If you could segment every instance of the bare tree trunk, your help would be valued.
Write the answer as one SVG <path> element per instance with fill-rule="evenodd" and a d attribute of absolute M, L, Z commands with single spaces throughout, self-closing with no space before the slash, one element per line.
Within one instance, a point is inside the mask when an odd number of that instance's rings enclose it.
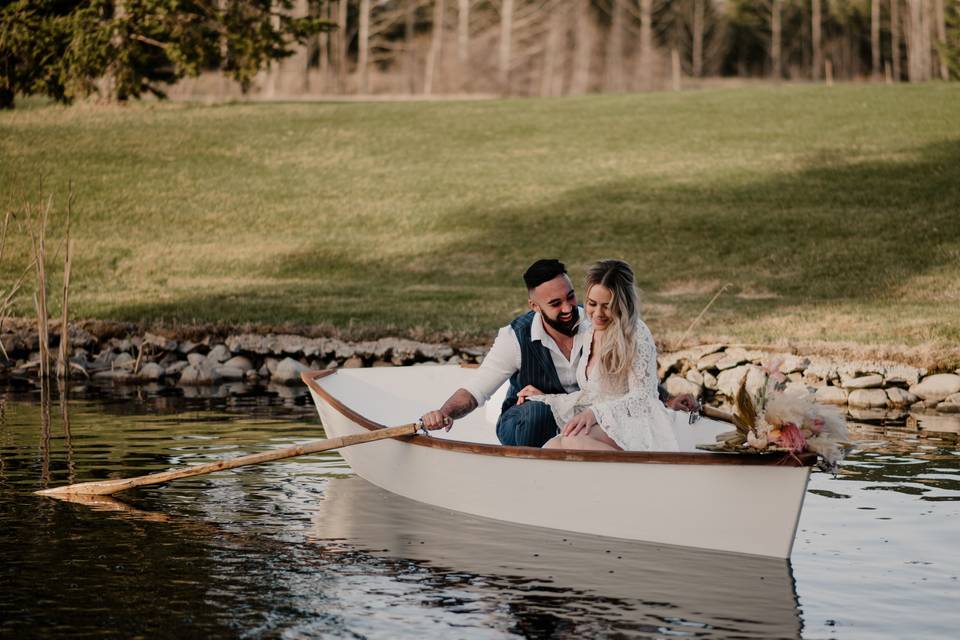
<path fill-rule="evenodd" d="M 572 77 L 570 94 L 579 95 L 585 94 L 590 88 L 590 71 L 593 47 L 592 19 L 590 15 L 591 0 L 577 0 L 574 16 L 575 24 L 575 46 Z"/>
<path fill-rule="evenodd" d="M 431 95 L 433 91 L 433 85 L 436 68 L 439 61 L 444 31 L 445 0 L 435 0 L 433 18 L 431 41 L 427 59 L 424 81 L 424 95 Z"/>
<path fill-rule="evenodd" d="M 681 68 L 679 50 L 675 44 L 671 49 L 671 61 L 672 83 L 672 87 L 674 91 L 681 91 Z"/>
<path fill-rule="evenodd" d="M 358 93 L 363 94 L 369 94 L 369 71 L 368 67 L 369 53 L 370 2 L 370 0 L 360 0 L 359 8 L 358 55 L 357 67 L 359 83 Z"/>
<path fill-rule="evenodd" d="M 822 27 L 821 0 L 812 0 L 812 15 L 811 19 L 812 39 L 812 77 L 815 81 L 820 79 L 823 68 L 822 35 Z"/>
<path fill-rule="evenodd" d="M 899 10 L 900 4 L 900 0 L 890 0 L 890 19 L 891 41 L 892 73 L 894 83 L 899 82 L 901 78 L 901 23 Z"/>
<path fill-rule="evenodd" d="M 563 0 L 559 2 L 554 2 L 550 8 L 547 38 L 544 56 L 544 61 L 540 92 L 540 96 L 554 96 L 561 95 L 562 91 L 560 77 L 557 72 L 558 62 L 561 52 L 561 42 L 567 18 L 567 5 Z"/>
<path fill-rule="evenodd" d="M 652 10 L 652 0 L 640 0 L 640 17 L 641 21 L 640 40 L 640 57 L 638 63 L 640 86 L 642 90 L 650 90 L 652 87 L 653 53 Z"/>
<path fill-rule="evenodd" d="M 692 73 L 694 77 L 699 78 L 703 76 L 703 55 L 704 33 L 705 6 L 706 0 L 693 0 L 692 49 Z"/>
<path fill-rule="evenodd" d="M 880 32 L 880 0 L 871 0 L 871 45 L 872 67 L 872 76 L 874 80 L 880 79 L 881 71 L 881 55 Z"/>
<path fill-rule="evenodd" d="M 773 0 L 771 11 L 771 49 L 770 53 L 771 57 L 772 73 L 773 78 L 778 82 L 782 77 L 782 4 L 782 0 Z"/>
<path fill-rule="evenodd" d="M 909 28 L 907 42 L 908 78 L 910 82 L 919 82 L 929 79 L 929 68 L 927 55 L 928 41 L 925 31 L 925 0 L 907 0 L 909 12 Z"/>
<path fill-rule="evenodd" d="M 502 91 L 505 95 L 509 93 L 509 76 L 511 56 L 512 34 L 512 28 L 514 5 L 514 0 L 503 0 L 501 7 L 500 38 L 499 47 L 498 70 L 498 80 Z"/>
<path fill-rule="evenodd" d="M 417 0 L 407 0 L 406 8 L 404 17 L 405 21 L 404 38 L 405 68 L 407 79 L 407 89 L 410 94 L 416 93 L 416 65 L 414 45 L 414 41 L 416 18 Z"/>
<path fill-rule="evenodd" d="M 623 92 L 623 63 L 624 27 L 623 23 L 624 11 L 622 0 L 612 0 L 610 33 L 607 42 L 605 67 L 606 75 L 606 91 L 611 92 Z"/>
<path fill-rule="evenodd" d="M 949 69 L 943 48 L 946 44 L 946 17 L 944 0 L 935 0 L 935 11 L 936 33 L 937 41 L 939 45 L 938 57 L 939 65 L 939 73 L 942 80 L 946 81 L 950 80 Z"/>
<path fill-rule="evenodd" d="M 469 91 L 469 71 L 470 57 L 469 53 L 470 43 L 469 20 L 470 22 L 470 0 L 458 0 L 457 56 L 459 65 L 460 83 L 460 89 L 463 91 Z"/>
<path fill-rule="evenodd" d="M 319 68 L 321 81 L 322 91 L 327 92 L 328 75 L 330 70 L 330 50 L 331 38 L 329 32 L 323 32 L 319 34 Z M 321 9 L 321 14 L 323 18 L 329 20 L 331 17 L 332 8 L 329 4 L 325 4 Z"/>
<path fill-rule="evenodd" d="M 348 45 L 346 33 L 348 9 L 348 0 L 338 0 L 337 27 L 337 82 L 340 93 L 346 93 L 347 57 Z"/>

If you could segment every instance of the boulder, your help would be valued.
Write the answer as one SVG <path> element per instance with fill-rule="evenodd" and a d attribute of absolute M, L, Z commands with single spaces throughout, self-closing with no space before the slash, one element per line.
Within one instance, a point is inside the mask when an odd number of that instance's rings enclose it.
<path fill-rule="evenodd" d="M 141 368 L 138 375 L 141 380 L 148 381 L 158 381 L 164 377 L 166 373 L 164 368 L 155 362 L 146 362 Z"/>
<path fill-rule="evenodd" d="M 189 353 L 187 357 L 188 362 L 191 366 L 198 367 L 206 362 L 206 357 L 198 353 Z"/>
<path fill-rule="evenodd" d="M 190 363 L 186 361 L 178 361 L 166 367 L 165 372 L 165 376 L 174 376 L 180 374 Z"/>
<path fill-rule="evenodd" d="M 888 406 L 889 402 L 889 398 L 883 389 L 871 388 L 866 389 L 855 389 L 851 391 L 848 397 L 848 402 L 849 406 L 857 408 L 882 408 Z"/>
<path fill-rule="evenodd" d="M 223 362 L 223 367 L 230 367 L 237 368 L 245 372 L 251 369 L 254 369 L 254 366 L 250 359 L 244 356 L 235 356 Z"/>
<path fill-rule="evenodd" d="M 694 368 L 690 368 L 685 375 L 685 379 L 698 386 L 702 386 L 704 381 L 704 375 L 698 370 Z"/>
<path fill-rule="evenodd" d="M 705 388 L 713 390 L 717 390 L 717 378 L 712 374 L 708 371 L 703 371 L 703 384 Z"/>
<path fill-rule="evenodd" d="M 760 390 L 765 383 L 766 377 L 761 368 L 753 364 L 749 365 L 744 365 L 721 371 L 717 377 L 717 388 L 718 392 L 730 398 L 734 398 L 740 386 L 742 381 L 746 381 L 746 389 L 749 394 L 754 395 Z"/>
<path fill-rule="evenodd" d="M 783 359 L 779 368 L 782 373 L 787 374 L 801 373 L 805 371 L 810 364 L 810 360 L 811 359 L 790 354 L 782 356 Z"/>
<path fill-rule="evenodd" d="M 824 386 L 817 389 L 815 396 L 815 401 L 820 404 L 837 405 L 846 405 L 848 401 L 849 392 L 841 387 L 831 386 Z"/>
<path fill-rule="evenodd" d="M 753 359 L 753 354 L 740 347 L 731 347 L 725 351 L 723 357 L 718 360 L 715 365 L 720 371 L 731 369 L 741 364 L 749 362 Z"/>
<path fill-rule="evenodd" d="M 182 370 L 179 382 L 180 385 L 212 385 L 220 380 L 219 374 L 215 369 L 202 365 L 189 365 Z"/>
<path fill-rule="evenodd" d="M 870 374 L 870 375 L 854 377 L 841 377 L 841 386 L 846 389 L 850 390 L 859 389 L 869 389 L 881 387 L 885 378 L 880 374 Z"/>
<path fill-rule="evenodd" d="M 178 345 L 176 341 L 146 331 L 142 338 L 142 344 L 153 346 L 155 351 L 173 351 L 177 349 Z"/>
<path fill-rule="evenodd" d="M 886 388 L 886 393 L 890 402 L 890 405 L 896 407 L 905 407 L 910 406 L 917 402 L 918 397 L 908 391 L 898 387 Z"/>
<path fill-rule="evenodd" d="M 664 386 L 671 397 L 674 397 L 688 394 L 698 398 L 702 395 L 702 387 L 678 375 L 674 374 L 668 377 L 664 382 Z"/>
<path fill-rule="evenodd" d="M 243 379 L 247 370 L 237 367 L 236 366 L 221 366 L 213 367 L 212 370 L 215 376 L 219 376 L 220 379 L 231 381 L 238 381 Z"/>
<path fill-rule="evenodd" d="M 135 380 L 135 377 L 128 370 L 122 369 L 112 369 L 114 370 L 99 371 L 91 375 L 92 380 L 105 381 L 110 381 L 118 383 L 126 383 Z"/>
<path fill-rule="evenodd" d="M 230 359 L 232 355 L 226 346 L 222 344 L 218 344 L 213 347 L 206 356 L 207 361 L 213 365 L 221 364 Z"/>
<path fill-rule="evenodd" d="M 264 366 L 267 370 L 267 374 L 263 374 L 262 367 L 260 372 L 262 376 L 266 377 L 266 375 L 272 376 L 275 372 L 278 365 L 280 361 L 276 358 L 268 357 L 264 359 Z"/>
<path fill-rule="evenodd" d="M 953 394 L 960 392 L 960 375 L 956 374 L 945 373 L 926 376 L 922 381 L 917 384 L 910 386 L 909 391 L 922 399 L 926 401 L 934 400 L 941 401 Z"/>
<path fill-rule="evenodd" d="M 926 369 L 920 369 L 906 365 L 898 364 L 895 364 L 886 366 L 886 371 L 884 375 L 884 386 L 897 385 L 903 385 L 908 387 L 919 383 L 920 379 L 927 373 Z"/>
<path fill-rule="evenodd" d="M 356 356 L 352 356 L 346 360 L 342 366 L 345 368 L 363 368 L 363 361 L 360 357 Z"/>
<path fill-rule="evenodd" d="M 309 369 L 306 365 L 292 358 L 288 357 L 280 361 L 277 365 L 275 370 L 272 374 L 271 381 L 275 383 L 290 385 L 300 383 L 300 374 Z"/>
<path fill-rule="evenodd" d="M 125 352 L 117 354 L 112 363 L 113 368 L 121 368 L 132 369 L 136 361 L 134 357 Z"/>
<path fill-rule="evenodd" d="M 956 393 L 949 396 L 937 405 L 936 410 L 943 413 L 960 413 L 960 393 Z"/>
<path fill-rule="evenodd" d="M 716 368 L 718 362 L 725 357 L 725 354 L 721 352 L 716 352 L 704 356 L 697 360 L 696 367 L 697 369 L 702 371 Z"/>

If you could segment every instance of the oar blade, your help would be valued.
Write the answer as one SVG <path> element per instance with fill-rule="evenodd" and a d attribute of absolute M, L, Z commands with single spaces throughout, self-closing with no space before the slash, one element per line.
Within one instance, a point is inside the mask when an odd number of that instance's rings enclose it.
<path fill-rule="evenodd" d="M 120 480 L 118 481 L 96 481 L 76 484 L 36 491 L 36 495 L 54 496 L 75 495 L 109 495 L 120 491 L 130 486 L 129 480 Z"/>

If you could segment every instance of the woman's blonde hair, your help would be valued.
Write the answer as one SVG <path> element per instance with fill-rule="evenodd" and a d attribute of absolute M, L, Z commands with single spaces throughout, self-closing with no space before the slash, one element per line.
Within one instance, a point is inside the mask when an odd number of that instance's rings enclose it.
<path fill-rule="evenodd" d="M 610 259 L 596 262 L 589 267 L 585 280 L 584 292 L 587 297 L 593 286 L 600 285 L 610 290 L 613 296 L 610 305 L 612 320 L 610 325 L 605 331 L 596 350 L 596 355 L 602 371 L 601 384 L 615 392 L 626 391 L 628 378 L 636 353 L 636 336 L 639 319 L 639 296 L 636 286 L 634 274 L 629 264 L 621 260 Z"/>

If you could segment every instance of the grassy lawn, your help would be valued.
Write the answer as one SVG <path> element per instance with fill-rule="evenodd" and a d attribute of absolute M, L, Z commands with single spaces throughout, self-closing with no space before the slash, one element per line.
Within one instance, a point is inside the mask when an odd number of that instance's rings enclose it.
<path fill-rule="evenodd" d="M 305 324 L 350 338 L 392 335 L 467 341 L 487 338 L 526 303 L 518 274 L 537 256 L 561 257 L 579 281 L 588 262 L 603 257 L 623 257 L 636 267 L 646 303 L 646 316 L 658 337 L 676 340 L 721 285 L 731 285 L 692 333 L 696 341 L 725 337 L 746 342 L 803 345 L 898 345 L 955 360 L 960 339 L 960 86 L 934 85 L 782 87 L 557 99 L 427 103 L 135 105 L 128 108 L 40 107 L 0 114 L 0 204 L 7 209 L 40 190 L 64 200 L 69 179 L 79 192 L 73 223 L 76 251 L 72 293 L 77 316 L 131 321 Z M 2 282 L 10 281 L 25 262 L 27 242 L 15 237 L 0 267 Z M 30 312 L 24 295 L 17 312 Z"/>

